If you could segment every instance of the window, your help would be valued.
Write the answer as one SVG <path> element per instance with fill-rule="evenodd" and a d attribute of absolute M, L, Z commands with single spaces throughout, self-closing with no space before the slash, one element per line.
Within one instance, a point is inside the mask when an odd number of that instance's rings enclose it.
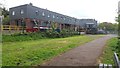
<path fill-rule="evenodd" d="M 69 22 L 71 22 L 71 19 L 69 19 Z"/>
<path fill-rule="evenodd" d="M 55 18 L 54 14 L 53 17 L 54 18 Z"/>
<path fill-rule="evenodd" d="M 36 11 L 37 14 L 39 11 Z"/>
<path fill-rule="evenodd" d="M 39 15 L 39 11 L 34 12 L 37 14 L 35 15 Z"/>
<path fill-rule="evenodd" d="M 73 22 L 76 22 L 74 19 Z"/>
<path fill-rule="evenodd" d="M 58 20 L 58 15 L 57 18 Z"/>
<path fill-rule="evenodd" d="M 12 13 L 13 17 L 15 15 L 15 11 L 13 11 Z"/>
<path fill-rule="evenodd" d="M 22 14 L 25 12 L 22 10 L 19 12 Z"/>
<path fill-rule="evenodd" d="M 45 16 L 45 13 L 43 11 L 42 16 Z"/>
<path fill-rule="evenodd" d="M 47 16 L 50 17 L 50 15 Z"/>
<path fill-rule="evenodd" d="M 63 17 L 60 18 L 63 19 Z"/>
<path fill-rule="evenodd" d="M 36 11 L 37 14 L 39 11 Z"/>
<path fill-rule="evenodd" d="M 65 18 L 64 19 L 65 21 Z"/>

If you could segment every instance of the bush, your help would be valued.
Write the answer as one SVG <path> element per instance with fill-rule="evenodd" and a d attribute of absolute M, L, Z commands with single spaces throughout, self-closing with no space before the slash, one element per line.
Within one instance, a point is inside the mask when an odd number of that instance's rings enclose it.
<path fill-rule="evenodd" d="M 26 34 L 28 33 L 24 34 L 22 34 L 18 33 L 20 34 L 7 35 L 3 35 L 2 38 L 2 42 L 8 42 L 21 41 L 33 40 L 45 38 L 43 34 L 41 33 L 34 33 Z"/>
<path fill-rule="evenodd" d="M 10 23 L 9 24 L 10 20 L 9 16 L 6 16 L 3 20 L 3 25 L 9 25 Z"/>
<path fill-rule="evenodd" d="M 46 37 L 49 38 L 60 38 L 60 33 L 59 33 L 56 31 L 46 31 L 45 34 Z"/>
<path fill-rule="evenodd" d="M 48 30 L 44 32 L 28 33 L 20 34 L 21 33 L 10 35 L 4 35 L 2 36 L 3 38 L 2 42 L 10 42 L 19 41 L 23 41 L 34 40 L 46 38 L 63 38 L 72 36 L 77 35 L 79 35 L 78 32 L 67 30 L 63 29 L 65 30 L 63 30 L 60 32 L 58 32 L 54 30 Z"/>

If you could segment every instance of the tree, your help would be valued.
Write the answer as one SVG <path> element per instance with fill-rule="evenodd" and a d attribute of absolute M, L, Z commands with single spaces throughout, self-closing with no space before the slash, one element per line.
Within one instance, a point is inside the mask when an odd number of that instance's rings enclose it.
<path fill-rule="evenodd" d="M 100 23 L 98 26 L 99 29 L 102 29 L 106 31 L 113 32 L 117 32 L 118 28 L 118 24 L 117 23 L 113 23 L 103 22 L 104 23 Z"/>
<path fill-rule="evenodd" d="M 6 17 L 9 15 L 9 11 L 5 9 L 7 8 L 4 8 L 6 7 L 2 8 L 2 16 L 3 14 L 5 18 Z"/>
<path fill-rule="evenodd" d="M 4 17 L 3 21 L 3 25 L 9 25 L 10 20 L 9 16 L 9 12 L 10 11 L 6 10 L 5 6 L 3 9 L 2 7 L 2 14 Z"/>
<path fill-rule="evenodd" d="M 9 24 L 10 20 L 9 16 L 6 16 L 3 20 L 3 25 L 9 25 L 10 23 Z"/>

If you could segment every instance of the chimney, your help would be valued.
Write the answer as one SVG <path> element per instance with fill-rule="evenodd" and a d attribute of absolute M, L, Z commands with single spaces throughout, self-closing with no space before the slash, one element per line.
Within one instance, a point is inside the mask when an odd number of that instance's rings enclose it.
<path fill-rule="evenodd" d="M 31 4 L 30 2 L 29 5 L 33 6 L 32 2 Z"/>

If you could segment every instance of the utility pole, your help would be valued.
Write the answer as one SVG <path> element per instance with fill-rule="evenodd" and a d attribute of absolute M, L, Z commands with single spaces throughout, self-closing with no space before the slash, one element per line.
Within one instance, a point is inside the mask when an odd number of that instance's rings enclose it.
<path fill-rule="evenodd" d="M 2 18 L 3 20 L 2 15 L 2 5 L 4 5 L 0 3 L 0 35 L 2 32 Z"/>
<path fill-rule="evenodd" d="M 120 49 L 120 0 L 118 3 L 118 45 Z"/>
<path fill-rule="evenodd" d="M 120 13 L 118 16 L 118 35 L 120 38 Z"/>
<path fill-rule="evenodd" d="M 118 34 L 120 38 L 120 0 L 118 3 Z"/>

